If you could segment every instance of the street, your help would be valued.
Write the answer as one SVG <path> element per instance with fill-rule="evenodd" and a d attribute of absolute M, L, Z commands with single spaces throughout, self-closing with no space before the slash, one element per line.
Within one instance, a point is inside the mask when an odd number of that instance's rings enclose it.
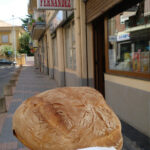
<path fill-rule="evenodd" d="M 4 87 L 9 81 L 13 72 L 15 71 L 15 67 L 13 66 L 7 65 L 9 66 L 0 66 L 0 96 L 4 95 L 3 94 L 3 89 Z"/>

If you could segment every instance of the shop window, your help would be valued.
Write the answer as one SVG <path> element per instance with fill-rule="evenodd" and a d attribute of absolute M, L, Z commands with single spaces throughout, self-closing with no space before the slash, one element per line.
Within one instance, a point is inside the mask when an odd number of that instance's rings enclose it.
<path fill-rule="evenodd" d="M 118 19 L 119 14 L 113 17 L 108 19 L 108 65 L 108 71 L 111 71 L 115 73 L 115 71 L 119 73 L 119 71 L 123 73 L 127 72 L 131 75 L 132 72 L 136 77 L 136 75 L 144 77 L 144 75 L 145 75 L 150 78 L 150 7 L 146 5 L 150 0 L 144 0 L 131 8 L 123 12 L 121 12 L 121 17 L 120 15 L 121 21 L 116 19 Z M 121 26 L 123 22 L 124 26 Z"/>
<path fill-rule="evenodd" d="M 65 46 L 66 52 L 65 50 L 66 58 L 66 67 L 69 69 L 76 70 L 76 54 L 75 39 L 75 34 L 74 23 L 72 20 L 72 22 L 66 25 L 65 30 Z"/>
<path fill-rule="evenodd" d="M 2 43 L 8 43 L 9 42 L 9 38 L 8 35 L 2 35 L 1 39 L 2 37 Z"/>
<path fill-rule="evenodd" d="M 53 60 L 55 68 L 57 65 L 58 67 L 58 54 L 57 45 L 56 36 L 53 40 L 52 38 L 52 42 L 53 46 L 52 45 L 53 51 Z"/>

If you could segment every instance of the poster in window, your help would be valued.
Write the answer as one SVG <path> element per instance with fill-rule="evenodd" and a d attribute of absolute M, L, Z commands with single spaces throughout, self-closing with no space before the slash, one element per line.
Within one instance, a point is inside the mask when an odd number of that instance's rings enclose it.
<path fill-rule="evenodd" d="M 125 54 L 124 52 L 124 70 L 127 71 L 131 71 L 132 69 L 131 57 L 131 53 L 126 52 Z"/>
<path fill-rule="evenodd" d="M 140 51 L 142 50 L 138 50 L 138 52 L 133 52 L 133 64 L 132 62 L 133 66 L 133 71 L 138 72 L 140 72 L 140 68 L 141 70 L 140 65 L 141 67 L 140 60 Z"/>
<path fill-rule="evenodd" d="M 150 52 L 141 52 L 141 71 L 146 73 L 150 72 Z"/>

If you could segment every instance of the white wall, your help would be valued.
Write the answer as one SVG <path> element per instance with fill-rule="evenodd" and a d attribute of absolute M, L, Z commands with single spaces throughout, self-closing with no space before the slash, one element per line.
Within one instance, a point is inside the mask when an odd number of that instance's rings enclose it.
<path fill-rule="evenodd" d="M 129 124 L 144 134 L 150 137 L 150 81 L 146 81 L 135 79 L 128 78 L 124 77 L 120 77 L 111 75 L 105 74 L 105 94 L 107 103 L 108 103 L 121 119 Z"/>

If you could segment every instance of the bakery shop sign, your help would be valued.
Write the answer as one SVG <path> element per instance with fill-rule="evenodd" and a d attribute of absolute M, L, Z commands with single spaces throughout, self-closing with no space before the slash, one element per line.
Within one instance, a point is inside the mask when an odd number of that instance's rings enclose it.
<path fill-rule="evenodd" d="M 37 7 L 38 9 L 53 10 L 72 10 L 73 8 L 73 2 L 72 1 L 74 0 L 37 0 Z"/>

